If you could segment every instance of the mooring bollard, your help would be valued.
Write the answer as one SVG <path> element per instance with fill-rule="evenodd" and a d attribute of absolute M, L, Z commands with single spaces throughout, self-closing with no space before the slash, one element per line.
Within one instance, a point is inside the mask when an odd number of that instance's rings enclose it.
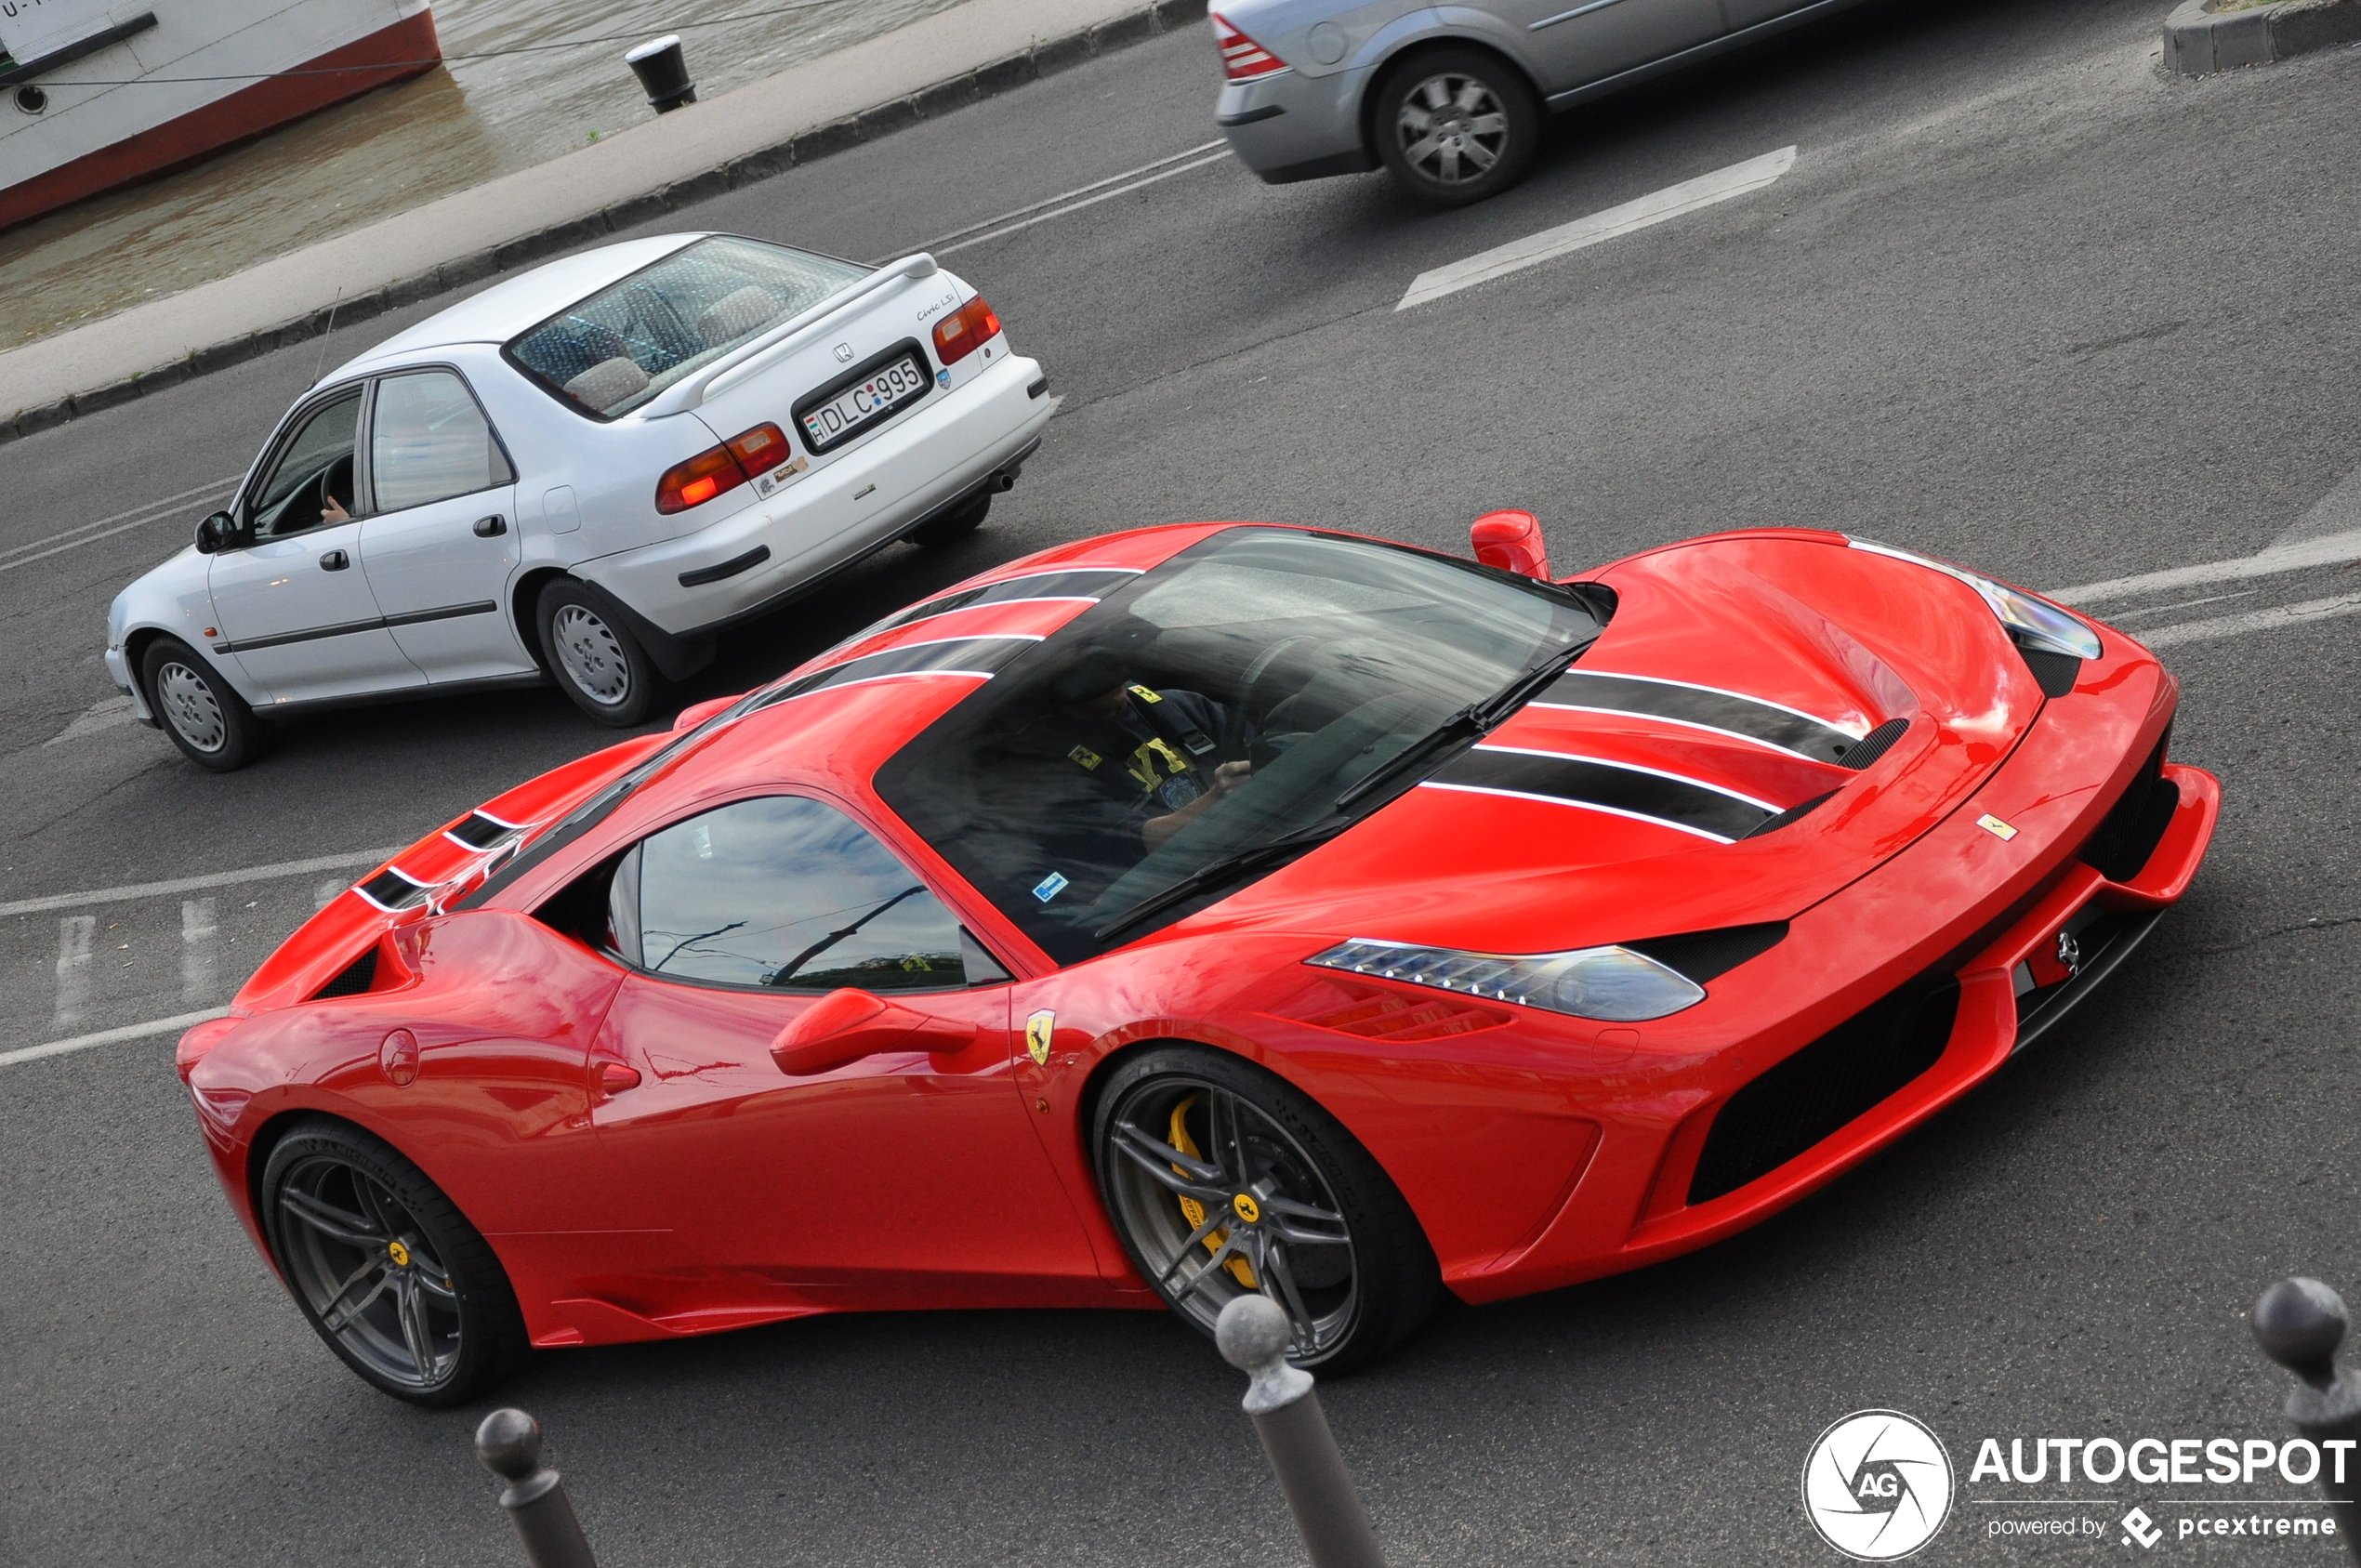
<path fill-rule="evenodd" d="M 2348 1552 L 2361 1563 L 2361 1506 L 2354 1501 L 2361 1489 L 2361 1386 L 2336 1366 L 2335 1353 L 2348 1327 L 2347 1309 L 2336 1292 L 2317 1280 L 2299 1277 L 2282 1280 L 2262 1292 L 2251 1317 L 2252 1332 L 2266 1355 L 2301 1379 L 2285 1400 L 2284 1414 L 2298 1432 L 2316 1443 L 2342 1443 L 2333 1453 L 2324 1446 L 2317 1482 L 2332 1510 Z"/>
<path fill-rule="evenodd" d="M 695 85 L 690 80 L 679 36 L 668 35 L 636 46 L 624 58 L 639 81 L 652 108 L 659 114 L 696 101 Z"/>
<path fill-rule="evenodd" d="M 1243 1406 L 1252 1418 L 1314 1568 L 1385 1568 L 1382 1554 L 1316 1395 L 1312 1375 L 1288 1365 L 1284 1357 L 1293 1337 L 1286 1311 L 1266 1297 L 1248 1294 L 1225 1305 L 1217 1321 L 1217 1346 L 1226 1361 L 1250 1377 Z"/>
<path fill-rule="evenodd" d="M 540 1464 L 541 1430 L 536 1421 L 521 1410 L 510 1408 L 493 1411 L 479 1426 L 475 1439 L 477 1456 L 487 1468 L 508 1482 L 498 1502 L 510 1515 L 533 1568 L 596 1568 L 594 1556 L 574 1511 L 558 1472 Z"/>

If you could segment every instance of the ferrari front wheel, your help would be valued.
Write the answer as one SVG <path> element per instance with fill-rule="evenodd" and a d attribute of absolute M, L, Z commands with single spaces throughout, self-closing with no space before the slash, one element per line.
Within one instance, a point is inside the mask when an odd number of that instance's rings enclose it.
<path fill-rule="evenodd" d="M 1210 1337 L 1222 1306 L 1245 1293 L 1265 1294 L 1286 1311 L 1295 1336 L 1288 1358 L 1298 1365 L 1339 1372 L 1372 1360 L 1406 1336 L 1431 1310 L 1441 1287 L 1435 1259 L 1413 1214 L 1383 1170 L 1334 1117 L 1284 1080 L 1225 1053 L 1190 1045 L 1154 1048 L 1121 1063 L 1098 1098 L 1091 1143 L 1101 1196 L 1139 1272 L 1182 1319 Z"/>
<path fill-rule="evenodd" d="M 414 1403 L 438 1408 L 464 1403 L 506 1377 L 528 1348 L 521 1316 L 507 1277 L 484 1239 L 416 1166 L 383 1140 L 348 1124 L 322 1118 L 291 1130 L 271 1149 L 258 1193 L 266 1235 L 282 1276 L 314 1331 L 355 1372 L 380 1390 Z"/>

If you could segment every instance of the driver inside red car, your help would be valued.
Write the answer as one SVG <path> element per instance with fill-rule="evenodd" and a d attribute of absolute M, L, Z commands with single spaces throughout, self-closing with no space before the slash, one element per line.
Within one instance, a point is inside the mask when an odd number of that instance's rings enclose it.
<path fill-rule="evenodd" d="M 1134 681 L 1126 662 L 1112 650 L 1088 649 L 1050 682 L 1051 709 L 1021 731 L 1014 748 L 1064 785 L 1051 790 L 1062 803 L 1072 802 L 1077 787 L 1088 799 L 1119 808 L 1141 843 L 1152 850 L 1247 780 L 1252 765 L 1244 758 L 1246 726 L 1233 710 L 1195 692 L 1154 689 Z"/>

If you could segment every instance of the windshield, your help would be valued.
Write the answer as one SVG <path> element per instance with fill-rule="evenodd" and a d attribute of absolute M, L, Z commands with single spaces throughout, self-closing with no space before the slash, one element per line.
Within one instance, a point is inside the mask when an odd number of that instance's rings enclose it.
<path fill-rule="evenodd" d="M 1109 931 L 1111 922 L 1176 887 L 1285 836 L 1346 824 L 1338 798 L 1394 758 L 1542 664 L 1559 661 L 1595 636 L 1601 625 L 1580 600 L 1558 588 L 1405 548 L 1277 529 L 1239 527 L 1217 534 L 1122 586 L 1014 662 L 894 755 L 875 780 L 883 799 L 1058 962 L 1073 962 L 1186 913 L 1193 899 Z M 1365 811 L 1392 797 L 1382 787 L 1346 805 Z M 1207 889 L 1216 898 L 1274 860 Z M 1401 786 L 1425 771 L 1405 766 Z"/>
<path fill-rule="evenodd" d="M 585 415 L 611 419 L 643 404 L 667 386 L 861 280 L 871 269 L 765 243 L 732 237 L 705 238 L 578 302 L 510 341 L 503 352 L 529 376 Z"/>

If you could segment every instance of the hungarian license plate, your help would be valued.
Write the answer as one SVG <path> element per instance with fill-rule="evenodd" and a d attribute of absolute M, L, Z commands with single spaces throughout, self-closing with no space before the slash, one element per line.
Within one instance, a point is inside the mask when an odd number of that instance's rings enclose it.
<path fill-rule="evenodd" d="M 847 440 L 928 389 L 931 379 L 915 354 L 905 354 L 827 399 L 800 412 L 798 415 L 811 451 L 822 452 Z"/>

